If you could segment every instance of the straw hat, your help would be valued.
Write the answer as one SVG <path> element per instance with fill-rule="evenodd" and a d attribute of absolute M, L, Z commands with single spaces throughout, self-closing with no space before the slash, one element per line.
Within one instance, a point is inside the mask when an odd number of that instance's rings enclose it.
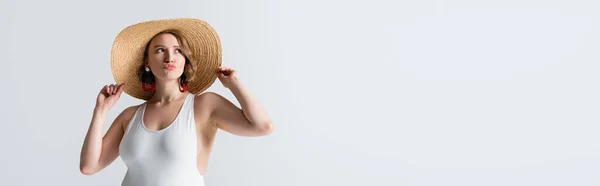
<path fill-rule="evenodd" d="M 222 59 L 220 38 L 214 29 L 206 22 L 202 20 L 191 18 L 176 18 L 172 19 L 155 20 L 138 23 L 127 27 L 118 34 L 113 44 L 111 54 L 111 66 L 113 76 L 117 84 L 125 83 L 124 88 L 124 92 L 135 98 L 146 100 L 150 99 L 153 94 L 152 92 L 145 92 L 142 88 L 142 84 L 138 75 L 138 71 L 143 64 L 143 57 L 144 49 L 149 41 L 157 34 L 162 31 L 172 29 L 178 30 L 185 39 L 187 40 L 191 55 L 187 56 L 196 72 L 194 80 L 189 82 L 188 87 L 188 91 L 193 94 L 198 94 L 204 91 L 213 84 L 217 77 L 218 71 L 218 67 L 221 66 Z"/>

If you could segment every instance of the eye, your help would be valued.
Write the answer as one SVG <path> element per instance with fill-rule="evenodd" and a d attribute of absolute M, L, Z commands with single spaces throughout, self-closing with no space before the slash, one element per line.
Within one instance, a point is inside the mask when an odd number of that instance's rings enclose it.
<path fill-rule="evenodd" d="M 176 49 L 176 51 L 175 49 L 176 53 L 182 53 L 181 49 Z"/>
<path fill-rule="evenodd" d="M 163 48 L 160 48 L 156 49 L 156 52 L 164 52 L 164 49 Z"/>

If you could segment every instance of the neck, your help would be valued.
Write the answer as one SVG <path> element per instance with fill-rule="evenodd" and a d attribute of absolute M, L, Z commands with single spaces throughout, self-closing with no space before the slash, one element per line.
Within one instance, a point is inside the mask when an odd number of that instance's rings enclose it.
<path fill-rule="evenodd" d="M 168 102 L 179 99 L 183 96 L 187 95 L 188 92 L 182 92 L 180 91 L 180 87 L 179 80 L 174 80 L 162 81 L 157 79 L 156 82 L 156 88 L 154 94 L 150 100 L 147 101 L 150 102 Z"/>

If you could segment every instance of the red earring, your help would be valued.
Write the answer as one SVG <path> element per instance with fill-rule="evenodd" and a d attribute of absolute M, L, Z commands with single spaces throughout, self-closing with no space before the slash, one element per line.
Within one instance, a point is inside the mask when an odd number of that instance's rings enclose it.
<path fill-rule="evenodd" d="M 182 84 L 182 88 L 181 92 L 184 92 L 188 90 L 188 85 L 189 84 L 186 83 Z"/>
<path fill-rule="evenodd" d="M 151 87 L 149 88 L 146 87 L 146 83 L 142 82 L 142 87 L 144 91 L 149 92 L 153 92 L 155 89 L 155 82 L 153 82 L 151 83 Z"/>

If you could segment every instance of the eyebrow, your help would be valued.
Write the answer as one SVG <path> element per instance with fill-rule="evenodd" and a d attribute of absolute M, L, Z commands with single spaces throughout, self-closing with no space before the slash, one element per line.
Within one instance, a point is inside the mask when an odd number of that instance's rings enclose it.
<path fill-rule="evenodd" d="M 161 47 L 166 47 L 163 45 L 158 45 L 154 46 L 154 48 Z M 178 48 L 179 46 L 178 45 L 174 45 L 174 47 Z"/>

